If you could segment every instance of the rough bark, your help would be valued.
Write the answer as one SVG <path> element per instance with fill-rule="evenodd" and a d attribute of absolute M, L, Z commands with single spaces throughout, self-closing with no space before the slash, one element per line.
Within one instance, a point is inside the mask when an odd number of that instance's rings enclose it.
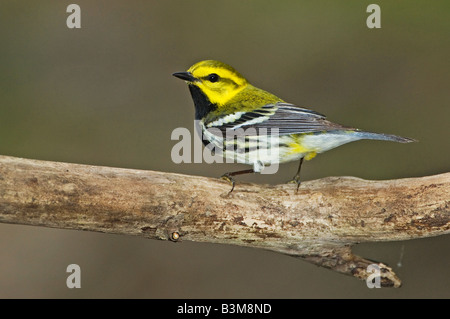
<path fill-rule="evenodd" d="M 302 258 L 308 261 L 364 280 L 372 273 L 367 270 L 369 264 L 377 264 L 381 270 L 381 286 L 399 287 L 402 283 L 389 266 L 353 255 L 351 251 L 352 245 L 363 242 L 392 241 L 442 235 L 450 232 L 450 173 L 426 177 L 381 181 L 369 181 L 351 177 L 331 177 L 302 183 L 298 192 L 290 184 L 273 186 L 239 183 L 233 193 L 228 194 L 231 185 L 218 179 L 161 172 L 103 167 L 33 160 L 0 156 L 0 222 L 143 236 L 152 239 L 179 241 L 185 240 L 202 242 L 231 244 L 266 249 Z"/>

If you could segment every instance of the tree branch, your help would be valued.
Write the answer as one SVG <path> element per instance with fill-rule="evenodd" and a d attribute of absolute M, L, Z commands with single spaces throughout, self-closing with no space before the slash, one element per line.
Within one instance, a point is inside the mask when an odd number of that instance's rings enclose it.
<path fill-rule="evenodd" d="M 342 273 L 351 275 L 364 280 L 372 273 L 367 270 L 369 264 L 377 264 L 381 270 L 381 285 L 399 287 L 401 283 L 391 268 L 383 264 L 367 260 L 352 254 L 351 246 L 357 243 L 402 240 L 440 235 L 450 233 L 450 173 L 426 177 L 383 181 L 369 181 L 351 177 L 331 177 L 302 183 L 297 194 L 293 185 L 281 185 L 273 186 L 239 183 L 233 193 L 228 195 L 230 184 L 218 179 L 167 173 L 42 161 L 0 156 L 0 222 L 143 236 L 152 239 L 179 241 L 184 240 L 228 244 L 267 249 L 297 257 Z"/>

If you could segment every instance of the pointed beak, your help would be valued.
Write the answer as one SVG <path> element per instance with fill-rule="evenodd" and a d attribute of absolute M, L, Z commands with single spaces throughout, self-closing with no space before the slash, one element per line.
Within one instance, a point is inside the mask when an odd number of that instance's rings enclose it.
<path fill-rule="evenodd" d="M 178 72 L 176 73 L 171 74 L 176 77 L 189 82 L 194 82 L 198 80 L 189 72 Z"/>

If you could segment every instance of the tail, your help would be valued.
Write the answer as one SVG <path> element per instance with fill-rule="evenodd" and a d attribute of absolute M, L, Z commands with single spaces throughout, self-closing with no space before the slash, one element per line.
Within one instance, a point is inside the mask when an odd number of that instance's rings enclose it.
<path fill-rule="evenodd" d="M 417 142 L 417 140 L 413 139 L 390 134 L 376 133 L 361 131 L 355 131 L 355 135 L 356 133 L 361 139 L 378 140 L 391 141 L 395 142 L 404 143 Z"/>

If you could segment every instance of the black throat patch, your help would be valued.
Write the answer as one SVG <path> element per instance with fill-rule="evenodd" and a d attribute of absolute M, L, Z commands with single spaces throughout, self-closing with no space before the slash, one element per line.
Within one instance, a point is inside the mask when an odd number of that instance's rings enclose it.
<path fill-rule="evenodd" d="M 190 92 L 194 102 L 195 108 L 195 118 L 196 120 L 200 120 L 204 117 L 210 112 L 216 109 L 216 105 L 212 104 L 207 97 L 196 85 L 190 84 L 189 87 Z"/>

